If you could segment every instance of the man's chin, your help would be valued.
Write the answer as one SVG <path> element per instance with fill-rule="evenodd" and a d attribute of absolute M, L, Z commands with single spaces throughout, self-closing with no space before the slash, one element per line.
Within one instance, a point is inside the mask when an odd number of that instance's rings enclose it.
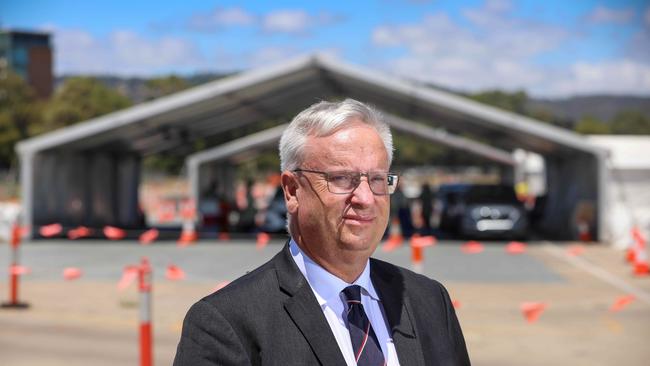
<path fill-rule="evenodd" d="M 378 239 L 368 233 L 362 233 L 346 232 L 344 231 L 340 238 L 340 242 L 345 248 L 349 250 L 364 251 L 374 251 L 379 241 Z"/>

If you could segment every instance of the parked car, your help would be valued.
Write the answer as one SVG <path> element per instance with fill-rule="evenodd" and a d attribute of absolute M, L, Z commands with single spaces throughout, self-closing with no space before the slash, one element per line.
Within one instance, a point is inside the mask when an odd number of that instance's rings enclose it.
<path fill-rule="evenodd" d="M 526 210 L 523 205 L 517 198 L 513 187 L 506 185 L 459 184 L 441 185 L 436 195 L 435 209 L 439 210 L 439 229 L 450 234 L 465 238 L 500 238 L 523 239 L 527 237 L 529 226 Z"/>

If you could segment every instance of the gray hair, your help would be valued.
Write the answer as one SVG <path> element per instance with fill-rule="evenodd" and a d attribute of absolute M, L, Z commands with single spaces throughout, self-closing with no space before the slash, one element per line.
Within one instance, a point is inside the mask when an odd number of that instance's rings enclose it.
<path fill-rule="evenodd" d="M 297 169 L 302 162 L 303 149 L 309 136 L 323 137 L 331 135 L 346 127 L 351 120 L 358 120 L 373 127 L 378 133 L 386 149 L 389 166 L 392 161 L 393 155 L 393 143 L 390 128 L 379 111 L 370 106 L 349 98 L 341 102 L 330 102 L 322 101 L 311 106 L 297 115 L 283 133 L 280 141 L 279 150 L 281 165 L 281 171 Z"/>

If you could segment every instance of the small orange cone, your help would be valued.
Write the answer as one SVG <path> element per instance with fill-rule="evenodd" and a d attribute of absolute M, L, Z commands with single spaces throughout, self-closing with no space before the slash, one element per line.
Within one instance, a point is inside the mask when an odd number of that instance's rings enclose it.
<path fill-rule="evenodd" d="M 222 241 L 226 241 L 230 240 L 230 234 L 227 232 L 220 232 L 218 236 L 218 240 Z"/>
<path fill-rule="evenodd" d="M 626 255 L 626 259 L 629 263 L 634 265 L 636 261 L 636 257 L 638 249 L 638 246 L 645 246 L 646 241 L 645 238 L 637 226 L 634 226 L 631 230 L 632 242 L 628 248 Z"/>
<path fill-rule="evenodd" d="M 456 300 L 452 300 L 452 304 L 454 308 L 455 309 L 459 309 L 462 305 L 462 303 L 460 301 Z"/>
<path fill-rule="evenodd" d="M 106 237 L 111 240 L 119 240 L 124 239 L 126 235 L 126 231 L 122 229 L 112 226 L 108 226 L 108 225 L 103 228 L 103 232 Z"/>
<path fill-rule="evenodd" d="M 609 310 L 611 312 L 616 312 L 621 310 L 636 299 L 634 295 L 624 295 L 626 296 L 621 296 L 617 298 L 613 304 L 611 306 Z"/>
<path fill-rule="evenodd" d="M 389 252 L 393 251 L 399 247 L 403 244 L 404 238 L 400 235 L 391 235 L 381 248 L 385 252 Z"/>
<path fill-rule="evenodd" d="M 389 236 L 385 243 L 383 244 L 382 249 L 385 252 L 390 252 L 396 249 L 403 244 L 404 241 L 399 224 L 399 220 L 395 219 L 391 221 L 391 225 L 390 229 Z"/>
<path fill-rule="evenodd" d="M 519 305 L 521 310 L 528 323 L 532 323 L 536 322 L 541 315 L 543 313 L 547 306 L 544 302 L 523 302 Z"/>
<path fill-rule="evenodd" d="M 55 224 L 46 225 L 41 227 L 39 231 L 40 235 L 44 237 L 51 237 L 59 235 L 62 231 L 62 225 L 58 223 L 53 223 Z"/>
<path fill-rule="evenodd" d="M 589 223 L 586 221 L 581 221 L 577 224 L 578 234 L 579 240 L 583 242 L 588 242 L 592 241 L 592 237 L 590 231 Z"/>
<path fill-rule="evenodd" d="M 648 257 L 646 245 L 646 239 L 639 229 L 635 227 L 632 232 L 632 234 L 634 241 L 633 247 L 634 251 L 633 261 L 634 271 L 635 276 L 645 276 L 650 275 L 650 267 L 648 261 Z"/>
<path fill-rule="evenodd" d="M 159 235 L 159 231 L 157 229 L 153 228 L 146 231 L 139 236 L 139 240 L 140 244 L 145 245 L 151 244 L 151 243 L 157 239 Z"/>
<path fill-rule="evenodd" d="M 178 239 L 177 244 L 182 247 L 183 247 L 196 242 L 198 238 L 198 235 L 195 229 L 195 224 L 193 220 L 184 220 L 183 227 L 180 238 Z"/>
<path fill-rule="evenodd" d="M 634 269 L 634 274 L 637 276 L 646 276 L 650 275 L 650 268 L 647 257 L 647 253 L 645 248 L 638 248 L 637 253 L 635 256 Z"/>
<path fill-rule="evenodd" d="M 67 235 L 69 239 L 74 240 L 89 236 L 92 232 L 92 230 L 87 227 L 83 226 L 79 226 L 78 228 L 72 229 L 68 231 Z"/>
<path fill-rule="evenodd" d="M 262 248 L 266 247 L 270 240 L 270 235 L 264 232 L 261 232 L 257 234 L 256 247 L 259 250 L 264 249 Z"/>
<path fill-rule="evenodd" d="M 583 254 L 585 250 L 585 249 L 584 245 L 579 244 L 575 244 L 569 246 L 566 251 L 567 255 L 572 256 L 579 256 Z"/>
<path fill-rule="evenodd" d="M 477 241 L 469 241 L 461 245 L 461 251 L 466 254 L 475 254 L 483 252 L 484 248 L 483 244 Z"/>
<path fill-rule="evenodd" d="M 171 264 L 167 267 L 166 274 L 166 278 L 173 281 L 186 279 L 185 278 L 185 272 L 180 268 L 172 264 Z"/>
<path fill-rule="evenodd" d="M 77 279 L 81 277 L 82 273 L 81 269 L 74 267 L 68 267 L 63 270 L 63 278 L 68 281 Z"/>
<path fill-rule="evenodd" d="M 412 240 L 410 241 L 411 253 L 412 270 L 417 273 L 422 273 L 423 269 L 423 263 L 424 257 L 423 250 L 423 246 L 418 245 L 414 245 L 414 241 Z"/>
<path fill-rule="evenodd" d="M 505 248 L 505 249 L 508 254 L 512 254 L 514 255 L 519 254 L 523 254 L 526 250 L 526 244 L 521 242 L 516 241 L 512 241 L 510 242 L 509 242 Z"/>

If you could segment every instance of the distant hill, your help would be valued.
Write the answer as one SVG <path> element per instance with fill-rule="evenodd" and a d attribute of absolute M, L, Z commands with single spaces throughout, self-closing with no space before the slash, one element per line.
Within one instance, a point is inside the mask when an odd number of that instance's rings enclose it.
<path fill-rule="evenodd" d="M 93 77 L 105 83 L 108 87 L 113 88 L 119 91 L 130 99 L 136 104 L 145 101 L 147 94 L 145 85 L 149 78 L 131 77 L 122 77 L 106 75 L 93 75 Z M 183 78 L 192 86 L 196 86 L 202 84 L 231 75 L 231 74 L 204 73 L 188 76 L 180 76 Z M 55 84 L 55 88 L 61 85 L 67 79 L 78 75 L 66 75 L 62 76 L 56 77 Z"/>
<path fill-rule="evenodd" d="M 591 116 L 605 122 L 609 121 L 619 112 L 625 110 L 637 110 L 650 117 L 650 97 L 600 95 L 592 96 L 579 96 L 560 99 L 538 99 L 530 97 L 527 106 L 527 110 L 543 110 L 560 119 L 568 122 L 568 128 L 585 116 Z M 118 90 L 128 97 L 135 103 L 146 101 L 146 86 L 147 78 L 128 78 L 112 76 L 94 76 L 111 87 Z M 189 76 L 183 76 L 191 86 L 195 86 L 231 75 L 233 74 L 202 73 Z M 442 86 L 424 83 L 424 85 L 448 92 L 464 95 L 468 94 L 451 90 Z M 68 78 L 74 76 L 61 76 L 56 78 L 56 87 Z"/>
<path fill-rule="evenodd" d="M 625 110 L 637 110 L 650 117 L 650 97 L 624 96 L 602 95 L 596 95 L 592 96 L 579 96 L 562 99 L 530 99 L 528 107 L 532 110 L 539 109 L 543 109 L 548 111 L 552 114 L 563 119 L 570 119 L 576 121 L 585 116 L 591 116 L 605 122 L 609 121 L 619 112 Z"/>

